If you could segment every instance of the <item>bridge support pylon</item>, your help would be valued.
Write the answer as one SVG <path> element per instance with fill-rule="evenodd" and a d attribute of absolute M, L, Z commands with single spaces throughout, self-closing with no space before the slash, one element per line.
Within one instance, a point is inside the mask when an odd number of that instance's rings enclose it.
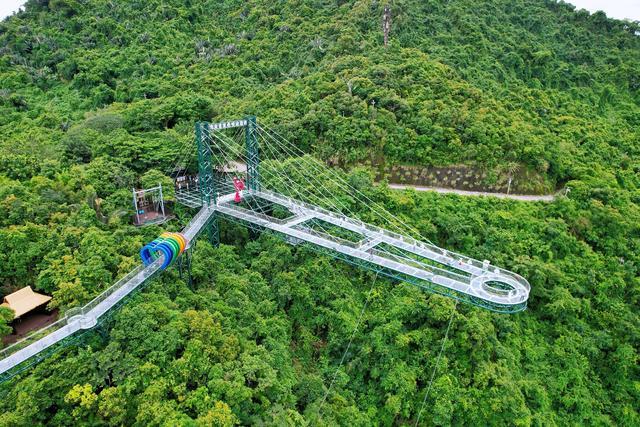
<path fill-rule="evenodd" d="M 196 142 L 198 154 L 199 186 L 202 206 L 205 207 L 217 204 L 217 187 L 214 174 L 213 165 L 213 154 L 211 146 L 210 128 L 210 124 L 205 122 L 197 122 L 195 131 L 196 135 Z M 219 244 L 219 231 L 217 214 L 214 213 L 206 227 L 208 237 L 211 244 L 216 248 Z"/>
<path fill-rule="evenodd" d="M 189 288 L 193 288 L 192 272 L 191 268 L 192 256 L 191 252 L 194 246 L 192 246 L 188 249 L 180 256 L 178 265 L 180 278 L 186 278 L 183 276 L 186 276 L 187 283 Z M 192 243 L 195 244 L 195 241 Z"/>
<path fill-rule="evenodd" d="M 260 191 L 260 181 L 259 164 L 260 160 L 259 151 L 259 146 L 256 116 L 248 116 L 245 118 L 246 122 L 244 131 L 245 133 L 246 157 L 247 171 L 247 188 L 252 191 Z"/>
<path fill-rule="evenodd" d="M 257 120 L 255 116 L 245 116 L 246 123 L 244 131 L 245 135 L 247 174 L 247 188 L 252 191 L 261 191 L 260 170 L 260 156 L 258 135 Z M 254 203 L 259 211 L 265 214 L 270 215 L 273 209 L 272 203 L 266 200 L 256 200 Z M 249 227 L 249 236 L 252 240 L 258 238 L 261 233 L 254 227 Z"/>

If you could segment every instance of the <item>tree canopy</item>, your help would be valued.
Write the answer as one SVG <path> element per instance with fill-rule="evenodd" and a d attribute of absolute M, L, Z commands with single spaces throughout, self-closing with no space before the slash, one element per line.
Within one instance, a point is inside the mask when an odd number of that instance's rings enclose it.
<path fill-rule="evenodd" d="M 417 419 L 452 312 L 451 330 L 420 421 L 426 425 L 639 425 L 640 263 L 640 40 L 638 23 L 617 21 L 551 0 L 393 1 L 389 47 L 383 47 L 382 14 L 386 1 L 186 1 L 28 0 L 25 10 L 0 24 L 0 296 L 27 285 L 53 296 L 50 306 L 64 312 L 93 298 L 138 264 L 138 250 L 164 229 L 132 227 L 131 187 L 162 184 L 168 201 L 173 200 L 169 170 L 185 157 L 195 164 L 195 149 L 184 154 L 180 149 L 193 138 L 193 122 L 255 115 L 305 151 L 349 171 L 343 177 L 438 245 L 514 270 L 528 279 L 533 289 L 527 311 L 513 315 L 498 315 L 431 294 L 374 275 L 303 247 L 292 247 L 266 233 L 256 237 L 236 224 L 223 222 L 218 249 L 202 239 L 194 250 L 192 287 L 172 268 L 132 297 L 97 328 L 0 386 L 0 425 L 413 425 Z M 442 167 L 466 164 L 482 169 L 523 168 L 571 190 L 550 204 L 392 190 L 372 181 L 372 170 L 351 167 L 378 163 Z M 178 231 L 195 212 L 175 205 L 176 219 L 163 227 Z M 365 302 L 368 306 L 342 366 L 337 369 Z M 0 336 L 9 332 L 10 313 L 0 309 Z M 264 165 L 295 171 L 296 159 Z M 352 206 L 363 220 L 374 220 L 367 206 Z"/>

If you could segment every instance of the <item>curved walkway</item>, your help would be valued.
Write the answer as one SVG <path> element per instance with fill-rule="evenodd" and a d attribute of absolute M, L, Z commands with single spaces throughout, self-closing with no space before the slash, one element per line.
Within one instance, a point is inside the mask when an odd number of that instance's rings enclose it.
<path fill-rule="evenodd" d="M 451 193 L 466 196 L 486 196 L 510 199 L 524 201 L 541 201 L 548 202 L 552 201 L 556 198 L 557 194 L 539 195 L 523 195 L 500 193 L 473 191 L 461 190 L 449 188 L 435 187 L 415 186 L 399 184 L 389 184 L 389 188 L 398 190 L 409 189 L 414 189 L 417 191 L 431 191 L 441 193 Z"/>

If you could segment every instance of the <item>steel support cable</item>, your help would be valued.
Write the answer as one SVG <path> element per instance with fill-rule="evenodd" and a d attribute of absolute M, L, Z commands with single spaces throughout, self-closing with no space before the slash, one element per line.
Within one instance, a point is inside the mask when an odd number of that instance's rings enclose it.
<path fill-rule="evenodd" d="M 424 267 L 428 269 L 432 268 L 429 265 L 407 256 L 396 253 L 393 253 L 386 249 L 376 249 L 380 252 L 390 255 L 396 259 L 400 259 L 411 262 L 415 264 L 419 264 Z M 347 212 L 345 216 L 349 217 L 357 217 L 350 208 L 346 205 L 342 204 Z M 336 205 L 331 203 L 330 200 L 331 194 L 328 199 L 329 204 L 333 206 L 335 212 L 340 212 Z M 323 184 L 320 182 L 318 185 L 319 188 L 323 188 Z M 297 183 L 294 183 L 294 188 L 297 188 Z M 303 176 L 307 181 L 309 183 L 308 179 L 304 176 Z"/>
<path fill-rule="evenodd" d="M 300 158 L 303 162 L 306 161 L 311 163 L 311 167 L 315 169 L 315 171 L 320 173 L 329 172 L 336 177 L 336 173 L 325 165 L 320 164 L 317 160 L 306 154 L 290 143 L 291 148 L 287 147 L 284 142 L 280 141 L 272 135 L 266 129 L 262 128 L 260 129 L 272 139 L 275 143 L 279 145 L 284 153 L 290 157 L 295 158 Z M 346 184 L 342 184 L 334 179 L 333 182 L 339 187 L 344 190 L 346 185 L 347 193 L 359 193 L 366 196 L 346 182 L 347 181 L 342 180 Z M 374 205 L 372 211 L 385 220 L 385 222 L 394 217 L 383 209 L 381 209 L 391 217 L 386 219 L 375 207 L 378 204 L 369 199 L 370 203 L 366 203 L 367 206 Z M 362 199 L 354 196 L 354 199 L 359 202 L 364 204 Z M 397 227 L 397 225 L 393 224 L 392 225 Z M 292 150 L 295 149 L 297 153 Z"/>
<path fill-rule="evenodd" d="M 433 244 L 430 240 L 425 238 L 416 228 L 409 225 L 399 218 L 388 211 L 380 204 L 370 199 L 368 196 L 352 186 L 334 170 L 319 162 L 317 159 L 311 158 L 310 161 L 317 163 L 316 169 L 318 168 L 322 171 L 327 171 L 333 175 L 337 180 L 342 182 L 350 190 L 363 196 L 368 202 L 367 204 L 372 210 L 376 214 L 386 221 L 393 220 L 403 225 L 407 229 L 402 229 L 396 224 L 391 223 L 396 229 L 404 232 L 408 229 L 427 242 Z M 298 157 L 305 156 L 305 153 L 273 129 L 269 128 L 265 129 L 262 125 L 258 124 L 257 127 L 268 134 L 272 139 L 277 140 L 271 133 L 272 133 L 279 137 L 282 144 L 286 144 L 291 147 L 290 152 L 294 150 L 298 152 Z M 374 209 L 377 208 L 389 217 L 385 218 L 378 210 Z"/>
<path fill-rule="evenodd" d="M 213 150 L 212 146 L 216 148 L 215 155 L 222 160 L 222 165 L 230 165 L 239 160 L 242 162 L 244 160 L 242 155 L 238 148 L 235 147 L 235 142 L 227 135 L 215 131 L 208 134 L 208 141 L 205 141 L 213 154 Z"/>
<path fill-rule="evenodd" d="M 326 171 L 320 170 L 316 166 L 316 174 L 311 174 L 311 179 L 317 183 L 317 188 L 329 195 L 328 199 L 337 201 L 349 212 L 353 214 L 353 212 L 346 203 L 341 202 L 340 199 L 336 199 L 336 195 L 329 190 L 326 185 L 319 177 L 322 173 Z M 265 134 L 269 135 L 273 142 L 279 145 L 284 149 L 284 154 L 291 158 L 301 158 L 303 167 L 308 165 L 304 163 L 306 157 L 300 157 L 284 146 L 265 131 Z M 352 194 L 347 191 L 345 194 L 348 194 L 349 196 L 362 203 L 362 201 L 355 198 Z M 306 175 L 301 171 L 301 175 L 307 179 Z M 342 186 L 338 185 L 339 189 L 343 189 Z M 341 212 L 341 209 L 337 209 L 336 212 Z M 353 215 L 353 216 L 357 218 L 357 215 Z M 334 183 L 338 184 L 337 182 L 333 181 Z"/>
<path fill-rule="evenodd" d="M 334 170 L 323 165 L 315 159 L 305 154 L 294 146 L 291 146 L 299 152 L 299 154 L 294 153 L 294 157 L 302 157 L 303 160 L 308 160 L 317 171 L 324 172 L 328 172 L 339 179 L 339 181 L 336 180 L 332 181 L 345 191 L 351 193 L 355 200 L 369 207 L 371 211 L 383 220 L 384 222 L 389 224 L 397 230 L 404 234 L 407 230 L 411 231 L 427 242 L 431 243 L 428 239 L 424 238 L 416 229 L 406 224 L 402 220 L 388 212 L 384 207 L 373 201 L 359 190 L 356 189 L 339 176 Z M 354 194 L 359 194 L 365 197 L 369 201 L 366 202 Z M 293 152 L 285 147 L 289 155 Z M 277 142 L 276 138 L 271 135 L 269 136 Z M 401 223 L 405 228 L 400 227 L 397 223 Z M 340 184 L 341 180 L 344 184 Z M 386 218 L 383 214 L 387 214 Z"/>
<path fill-rule="evenodd" d="M 376 272 L 375 276 L 368 293 L 362 308 L 359 315 L 358 319 L 350 336 L 347 347 L 343 353 L 339 364 L 335 371 L 329 386 L 327 390 L 324 395 L 319 408 L 320 413 L 337 377 L 339 371 L 343 364 L 360 325 L 361 322 L 371 297 L 371 295 L 378 277 L 378 272 Z"/>
<path fill-rule="evenodd" d="M 237 159 L 246 164 L 246 153 L 244 149 L 244 142 L 240 140 L 245 131 L 243 127 L 238 127 L 233 134 L 233 136 L 227 134 L 222 131 L 224 130 L 214 131 L 213 134 L 220 138 L 227 141 L 228 144 L 235 149 L 236 149 L 235 153 L 240 153 Z"/>
<path fill-rule="evenodd" d="M 312 180 L 316 182 L 315 186 L 305 174 L 301 174 L 302 179 L 309 185 L 309 188 L 314 188 L 318 189 L 322 196 L 312 193 L 310 194 L 313 196 L 319 201 L 318 205 L 329 205 L 331 210 L 340 213 L 346 211 L 345 216 L 357 217 L 347 204 L 341 202 L 334 193 L 327 189 L 323 182 L 312 176 Z M 285 173 L 285 178 L 290 181 L 295 192 L 302 196 L 300 201 L 305 201 L 305 195 L 294 189 L 299 188 L 300 184 L 290 179 L 288 174 Z M 340 208 L 334 203 L 336 201 L 343 206 L 342 209 Z M 326 230 L 320 223 L 319 225 L 325 230 Z M 307 198 L 311 200 L 311 197 Z"/>
<path fill-rule="evenodd" d="M 225 155 L 230 149 L 235 149 L 237 135 L 243 130 L 240 128 L 236 128 L 233 136 L 230 136 L 225 133 L 223 129 L 217 130 L 212 130 L 209 132 L 204 133 L 205 138 L 208 138 L 211 143 L 215 144 L 217 151 L 214 152 L 210 144 L 209 147 L 212 152 L 212 157 L 220 159 L 221 154 L 223 157 L 222 161 L 218 166 L 222 168 L 223 173 L 226 173 L 227 167 L 231 167 L 238 160 Z M 214 138 L 220 142 L 220 145 L 214 141 Z M 242 157 L 241 155 L 239 161 L 243 161 Z"/>
<path fill-rule="evenodd" d="M 397 230 L 404 234 L 407 230 L 412 231 L 426 241 L 430 243 L 429 239 L 422 237 L 418 231 L 405 223 L 397 217 L 391 214 L 383 207 L 358 190 L 353 187 L 338 175 L 334 170 L 323 165 L 315 159 L 305 154 L 294 146 L 293 146 L 300 154 L 295 153 L 283 146 L 288 155 L 292 157 L 300 157 L 303 161 L 307 160 L 312 163 L 312 167 L 321 173 L 329 171 L 334 176 L 338 177 L 339 181 L 333 180 L 334 183 L 348 193 L 358 202 L 369 207 L 370 210 L 385 222 L 389 224 Z M 263 129 L 276 143 L 280 144 L 275 137 Z M 360 194 L 366 198 L 369 202 L 366 202 L 354 194 Z M 405 228 L 400 227 L 397 223 L 403 224 Z M 341 180 L 344 184 L 340 184 Z M 292 152 L 295 155 L 291 156 Z M 383 212 L 386 216 L 380 213 Z"/>
<path fill-rule="evenodd" d="M 431 271 L 433 267 L 421 261 L 411 258 L 406 255 L 397 252 L 392 252 L 387 249 L 376 249 L 379 251 L 392 256 L 394 258 L 416 264 L 416 263 L 423 267 L 426 267 L 426 269 Z M 316 188 L 319 188 L 324 194 L 330 193 L 327 199 L 330 205 L 334 208 L 335 212 L 340 212 L 342 209 L 338 209 L 336 205 L 329 201 L 336 197 L 326 188 L 324 184 L 312 175 L 312 178 L 317 184 Z M 348 216 L 355 218 L 358 216 L 349 208 L 349 206 L 343 203 L 339 203 L 345 208 L 343 209 L 347 211 Z M 306 176 L 302 174 L 302 177 L 306 180 L 308 184 L 312 184 Z M 293 183 L 293 187 L 297 189 L 297 183 Z M 266 147 L 269 147 L 269 144 L 265 144 Z M 326 190 L 326 193 L 322 190 Z"/>
<path fill-rule="evenodd" d="M 304 201 L 306 197 L 298 188 L 300 187 L 299 183 L 292 181 L 288 174 L 281 172 L 275 176 L 275 181 L 279 182 L 288 189 L 292 190 L 300 200 Z M 400 255 L 396 253 L 391 252 L 387 249 L 377 249 L 379 251 L 391 256 L 391 257 L 402 261 L 420 265 L 424 269 L 431 271 L 432 267 L 424 263 L 404 255 Z M 319 188 L 324 195 L 328 195 L 326 202 L 333 207 L 336 212 L 340 212 L 340 210 L 336 205 L 332 203 L 332 198 L 336 196 L 328 190 L 321 181 L 316 180 L 316 188 Z M 228 146 L 222 139 L 227 135 L 213 133 L 212 135 L 223 143 L 227 148 L 240 150 L 240 148 L 233 148 Z M 330 225 L 324 227 L 321 223 L 316 225 L 327 235 L 332 236 Z M 229 156 L 225 153 L 228 151 L 214 141 L 212 141 L 221 152 L 225 158 L 225 162 L 229 160 Z M 255 206 L 249 201 L 246 203 L 254 210 L 264 214 L 264 212 L 259 205 Z M 357 217 L 346 204 L 341 203 L 347 211 L 349 216 Z M 270 144 L 263 144 L 263 148 L 271 153 L 272 148 Z M 263 169 L 264 176 L 273 176 L 273 173 L 278 171 L 266 171 Z M 313 185 L 306 175 L 301 175 L 304 180 L 313 188 Z M 236 152 L 235 155 L 240 158 L 243 157 Z M 292 185 L 286 186 L 285 180 Z"/>
<path fill-rule="evenodd" d="M 234 154 L 240 158 L 243 156 L 239 155 L 240 150 L 239 146 L 237 149 L 228 146 L 222 147 L 212 140 L 211 142 L 216 145 L 216 148 L 220 149 L 220 154 L 224 157 L 225 161 L 229 161 L 230 158 L 225 148 L 227 148 Z M 274 175 L 275 171 L 269 171 L 264 175 L 269 176 L 274 176 L 275 179 L 276 180 L 282 182 L 282 184 L 286 186 L 284 182 L 285 179 L 290 181 L 290 179 L 283 173 L 279 175 Z M 245 198 L 245 202 L 250 206 L 251 210 L 257 211 L 263 214 L 265 214 L 263 207 L 259 204 L 256 206 L 252 203 L 250 198 Z M 292 188 L 293 192 L 297 193 L 299 196 L 303 196 L 297 188 L 298 186 L 294 184 L 286 188 Z M 219 135 L 213 134 L 215 138 L 223 144 L 225 143 L 224 139 Z M 322 227 L 323 231 L 328 231 L 323 227 Z M 232 150 L 236 150 L 235 152 Z"/>
<path fill-rule="evenodd" d="M 443 338 L 441 347 L 436 360 L 427 389 L 420 408 L 416 421 L 415 426 L 418 426 L 422 413 L 431 389 L 440 360 L 443 353 L 444 347 L 447 341 L 449 332 L 457 307 L 458 300 L 456 300 L 454 306 L 452 310 L 444 338 Z"/>
<path fill-rule="evenodd" d="M 335 212 L 342 212 L 346 211 L 351 217 L 357 218 L 357 216 L 346 203 L 342 202 L 326 185 L 321 179 L 319 179 L 317 174 L 311 174 L 311 180 L 309 178 L 303 171 L 300 171 L 300 175 L 311 187 L 319 190 L 323 197 L 321 200 L 330 205 Z M 269 142 L 263 134 L 269 134 L 263 130 L 260 134 L 261 137 L 265 143 L 263 146 L 271 149 L 272 153 L 277 151 Z M 269 136 L 272 140 L 286 150 L 284 154 L 293 158 L 296 156 L 291 156 L 291 151 L 287 149 L 270 135 Z M 333 202 L 336 202 L 343 207 L 341 209 Z M 318 199 L 320 199 L 318 195 L 314 194 Z M 277 159 L 277 155 L 273 157 Z M 314 181 L 315 185 L 310 181 Z"/>
<path fill-rule="evenodd" d="M 313 175 L 312 175 L 310 180 L 305 174 L 301 172 L 300 175 L 309 186 L 318 190 L 322 194 L 322 198 L 317 194 L 311 193 L 317 200 L 322 201 L 332 207 L 335 212 L 342 212 L 345 210 L 351 214 L 353 213 L 346 203 L 344 203 L 337 198 L 335 194 L 330 191 L 323 182 Z M 284 171 L 280 173 L 285 174 L 291 183 L 293 183 L 296 188 L 300 185 L 292 179 Z M 265 147 L 271 147 L 265 139 Z M 339 208 L 336 202 L 340 204 L 343 208 Z M 301 201 L 305 201 L 303 198 Z"/>
<path fill-rule="evenodd" d="M 328 172 L 340 179 L 345 184 L 342 184 L 338 181 L 334 179 L 334 183 L 339 187 L 348 191 L 346 192 L 359 193 L 368 199 L 369 203 L 366 203 L 367 206 L 374 205 L 373 211 L 386 221 L 389 221 L 389 218 L 384 218 L 375 208 L 378 204 L 372 201 L 365 195 L 353 187 L 337 175 L 335 171 L 322 164 L 311 156 L 303 152 L 288 141 L 284 143 L 282 136 L 280 140 L 272 135 L 268 129 L 261 128 L 271 139 L 283 149 L 285 153 L 291 157 L 297 157 L 302 159 L 300 160 L 311 162 L 311 165 L 316 171 L 321 173 Z M 394 217 L 383 208 L 382 211 L 387 214 L 393 219 Z M 353 197 L 362 204 L 363 200 L 357 197 Z M 291 148 L 287 148 L 287 143 Z M 273 129 L 271 132 L 276 133 Z"/>
<path fill-rule="evenodd" d="M 408 256 L 402 253 L 397 248 L 395 251 L 380 248 L 376 250 L 391 257 L 391 259 L 411 265 L 417 266 L 421 269 L 433 272 L 434 267 L 419 260 Z M 307 199 L 306 195 L 297 190 L 300 186 L 299 183 L 295 182 L 285 172 L 279 172 L 274 181 L 282 183 L 283 186 L 286 186 L 285 180 L 292 184 L 286 188 L 293 190 L 292 192 L 296 194 L 298 199 L 303 200 Z M 333 210 L 337 212 L 341 210 L 332 202 L 334 194 L 325 188 L 323 183 L 314 178 L 317 184 L 315 187 L 320 189 L 323 194 L 326 198 L 325 202 L 333 207 Z M 326 234 L 332 237 L 331 229 L 331 225 L 323 226 L 322 223 L 316 223 L 317 228 Z M 266 143 L 262 145 L 263 149 L 263 153 L 267 152 L 272 153 L 272 149 L 271 144 Z M 260 206 L 253 206 L 250 201 L 248 203 L 252 209 L 261 213 L 265 213 Z M 356 217 L 349 207 L 341 202 L 349 216 Z M 264 177 L 269 177 L 272 172 L 278 172 L 277 170 L 271 171 L 262 169 Z M 305 174 L 300 176 L 311 186 L 313 185 Z M 222 150 L 223 156 L 226 156 L 226 150 Z M 214 135 L 219 139 L 219 135 Z M 236 152 L 236 156 L 241 157 Z M 315 198 L 319 196 L 314 194 Z"/>
<path fill-rule="evenodd" d="M 223 173 L 226 173 L 225 166 L 231 166 L 238 161 L 242 162 L 246 162 L 242 152 L 239 147 L 236 147 L 236 139 L 240 130 L 238 129 L 233 137 L 225 134 L 220 131 L 213 131 L 208 134 L 209 141 L 214 144 L 217 149 L 213 156 L 223 156 Z M 232 155 L 228 155 L 230 151 Z"/>
<path fill-rule="evenodd" d="M 191 150 L 186 150 L 187 145 L 184 140 L 183 142 L 175 157 L 176 161 L 175 162 L 171 168 L 166 168 L 163 172 L 164 174 L 171 173 L 171 171 L 175 169 L 182 158 L 184 157 L 186 152 L 190 151 Z"/>
<path fill-rule="evenodd" d="M 227 163 L 233 159 L 226 153 L 229 151 L 238 158 L 242 160 L 243 158 L 239 147 L 237 148 L 226 145 L 222 146 L 222 147 L 214 141 L 212 141 L 216 146 L 217 148 L 221 149 L 221 154 L 224 158 Z M 216 139 L 223 144 L 228 143 L 219 135 L 214 135 Z M 269 176 L 273 176 L 273 173 L 271 171 L 267 171 Z M 277 175 L 278 181 L 283 181 L 284 177 L 278 178 Z"/>
<path fill-rule="evenodd" d="M 176 189 L 176 184 L 178 176 L 174 177 L 171 177 L 172 172 L 186 159 L 186 162 L 184 162 L 184 169 L 188 169 L 189 162 L 189 158 L 191 151 L 190 144 L 187 144 L 187 141 L 183 141 L 181 149 L 180 149 L 176 158 L 176 161 L 172 168 L 163 172 L 163 175 L 169 176 L 174 180 L 173 184 L 175 196 L 177 200 L 181 193 L 182 188 Z"/>
<path fill-rule="evenodd" d="M 286 172 L 275 169 L 277 176 L 286 187 L 287 196 L 304 202 L 305 200 L 315 205 L 325 205 L 329 204 L 334 210 L 339 212 L 337 206 L 333 203 L 331 198 L 322 197 L 316 194 L 305 193 L 299 189 L 303 186 L 298 182 L 294 181 Z M 324 233 L 330 236 L 332 235 L 331 231 L 332 225 L 330 224 L 323 225 L 324 222 L 320 222 L 316 221 L 316 228 L 320 228 Z M 307 185 L 312 185 L 308 180 L 307 181 Z"/>
<path fill-rule="evenodd" d="M 331 206 L 332 210 L 339 213 L 346 211 L 351 217 L 357 218 L 357 216 L 346 203 L 342 202 L 331 190 L 327 188 L 325 183 L 315 174 L 311 174 L 311 179 L 301 171 L 300 175 L 311 187 L 317 189 L 323 196 L 322 200 L 327 204 Z M 338 207 L 335 202 L 337 202 L 342 208 Z M 265 146 L 270 147 L 270 144 L 266 143 Z M 315 195 L 319 200 L 319 195 Z M 312 183 L 315 182 L 315 185 Z"/>
<path fill-rule="evenodd" d="M 299 198 L 304 199 L 304 193 L 297 189 L 300 187 L 298 183 L 294 182 L 285 172 L 279 171 L 276 169 L 271 170 L 262 168 L 261 171 L 266 177 L 270 177 L 274 178 L 274 181 L 281 183 L 283 187 L 291 193 L 295 193 Z M 263 153 L 270 150 L 268 146 L 263 146 Z"/>
<path fill-rule="evenodd" d="M 174 169 L 175 171 L 175 169 L 185 157 L 188 157 L 191 152 L 191 150 L 190 141 L 189 144 L 187 140 L 183 141 L 181 146 L 176 157 L 176 161 L 170 170 L 166 170 L 166 168 L 163 172 L 164 175 L 171 174 Z"/>

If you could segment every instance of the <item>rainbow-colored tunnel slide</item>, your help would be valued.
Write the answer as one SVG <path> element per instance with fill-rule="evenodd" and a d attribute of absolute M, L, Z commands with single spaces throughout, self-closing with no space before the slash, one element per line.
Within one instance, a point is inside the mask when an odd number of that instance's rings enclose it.
<path fill-rule="evenodd" d="M 161 256 L 165 256 L 160 269 L 164 270 L 174 262 L 184 251 L 188 244 L 188 241 L 182 233 L 164 232 L 159 237 L 143 247 L 140 251 L 140 255 L 145 266 L 148 266 Z"/>

